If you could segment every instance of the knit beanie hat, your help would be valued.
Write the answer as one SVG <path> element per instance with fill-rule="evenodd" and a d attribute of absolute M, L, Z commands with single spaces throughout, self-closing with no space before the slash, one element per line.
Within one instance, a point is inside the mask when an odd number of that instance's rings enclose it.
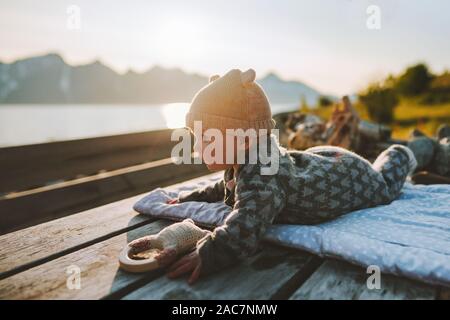
<path fill-rule="evenodd" d="M 195 95 L 191 104 L 190 109 L 186 116 L 186 126 L 192 129 L 194 128 L 194 121 L 202 121 L 202 128 L 216 128 L 224 131 L 226 129 L 242 129 L 246 130 L 252 128 L 259 134 L 259 129 L 267 129 L 268 134 L 274 128 L 275 122 L 272 118 L 270 106 L 266 95 L 261 87 L 255 81 L 256 75 L 254 70 L 250 69 L 244 72 L 237 69 L 233 69 L 221 77 L 217 75 L 211 76 L 209 80 L 209 84 L 204 87 Z"/>

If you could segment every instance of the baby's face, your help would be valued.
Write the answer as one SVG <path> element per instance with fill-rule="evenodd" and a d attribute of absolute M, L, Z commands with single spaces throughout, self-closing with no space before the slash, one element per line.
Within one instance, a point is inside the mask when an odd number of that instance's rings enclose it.
<path fill-rule="evenodd" d="M 202 137 L 196 137 L 196 143 L 194 147 L 195 151 L 200 153 L 203 161 L 207 166 L 210 171 L 221 171 L 229 168 L 236 164 L 237 155 L 237 149 L 235 141 L 235 138 L 227 139 L 225 133 L 221 131 L 221 137 L 217 137 L 214 135 L 210 135 L 206 128 L 203 132 Z"/>

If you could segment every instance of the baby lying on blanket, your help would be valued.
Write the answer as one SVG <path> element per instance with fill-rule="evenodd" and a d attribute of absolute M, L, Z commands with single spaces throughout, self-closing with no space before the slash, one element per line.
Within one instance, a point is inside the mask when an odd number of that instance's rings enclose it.
<path fill-rule="evenodd" d="M 158 258 L 161 265 L 171 265 L 168 277 L 176 277 L 191 272 L 189 283 L 194 282 L 201 276 L 223 269 L 255 253 L 268 226 L 273 223 L 315 224 L 327 221 L 354 210 L 389 203 L 398 197 L 408 174 L 414 171 L 417 164 L 414 154 L 409 148 L 401 145 L 393 145 L 380 154 L 373 164 L 356 154 L 343 148 L 328 146 L 313 147 L 304 151 L 288 151 L 280 147 L 274 133 L 274 125 L 268 100 L 262 89 L 255 81 L 255 72 L 251 69 L 245 72 L 233 69 L 222 77 L 212 76 L 209 84 L 196 93 L 187 116 L 187 127 L 193 130 L 197 141 L 196 150 L 200 152 L 210 171 L 225 170 L 223 180 L 213 185 L 184 194 L 168 202 L 202 201 L 211 202 L 223 201 L 233 208 L 222 226 L 216 228 L 197 242 L 196 250 L 178 259 L 174 250 L 164 250 Z M 219 145 L 217 133 L 223 134 L 223 146 Z M 143 246 L 139 241 L 133 246 Z M 199 121 L 203 129 L 198 130 Z"/>

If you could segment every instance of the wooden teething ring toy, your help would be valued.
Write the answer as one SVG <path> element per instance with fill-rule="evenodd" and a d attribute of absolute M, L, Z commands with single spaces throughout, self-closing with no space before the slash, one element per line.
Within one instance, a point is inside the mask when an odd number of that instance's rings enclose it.
<path fill-rule="evenodd" d="M 187 252 L 195 247 L 198 240 L 199 240 L 210 232 L 197 227 L 192 219 L 186 219 L 181 222 L 175 223 L 165 228 L 155 235 L 150 238 L 151 247 L 143 249 L 142 252 L 155 249 L 155 254 L 150 254 L 148 258 L 140 259 L 133 259 L 132 247 L 128 243 L 119 255 L 119 263 L 121 268 L 126 271 L 136 273 L 152 271 L 160 267 L 159 263 L 155 258 L 156 250 L 160 251 L 166 248 L 174 248 L 177 254 L 179 254 Z"/>
<path fill-rule="evenodd" d="M 159 264 L 157 260 L 153 257 L 145 259 L 138 260 L 132 258 L 132 247 L 128 244 L 121 252 L 119 258 L 119 263 L 121 268 L 126 271 L 135 273 L 146 272 L 154 270 L 159 268 Z"/>

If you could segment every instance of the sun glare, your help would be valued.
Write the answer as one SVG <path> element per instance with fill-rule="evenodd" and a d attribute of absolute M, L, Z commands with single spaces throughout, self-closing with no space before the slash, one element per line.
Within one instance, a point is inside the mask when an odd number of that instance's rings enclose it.
<path fill-rule="evenodd" d="M 157 49 L 166 55 L 175 56 L 186 55 L 193 56 L 201 52 L 204 48 L 203 33 L 203 29 L 194 21 L 190 21 L 173 18 L 162 23 L 161 27 L 157 31 L 156 37 L 155 41 L 157 45 Z"/>
<path fill-rule="evenodd" d="M 171 129 L 181 128 L 185 126 L 185 118 L 187 113 L 189 109 L 189 103 L 170 103 L 163 106 L 162 113 L 167 127 Z"/>

